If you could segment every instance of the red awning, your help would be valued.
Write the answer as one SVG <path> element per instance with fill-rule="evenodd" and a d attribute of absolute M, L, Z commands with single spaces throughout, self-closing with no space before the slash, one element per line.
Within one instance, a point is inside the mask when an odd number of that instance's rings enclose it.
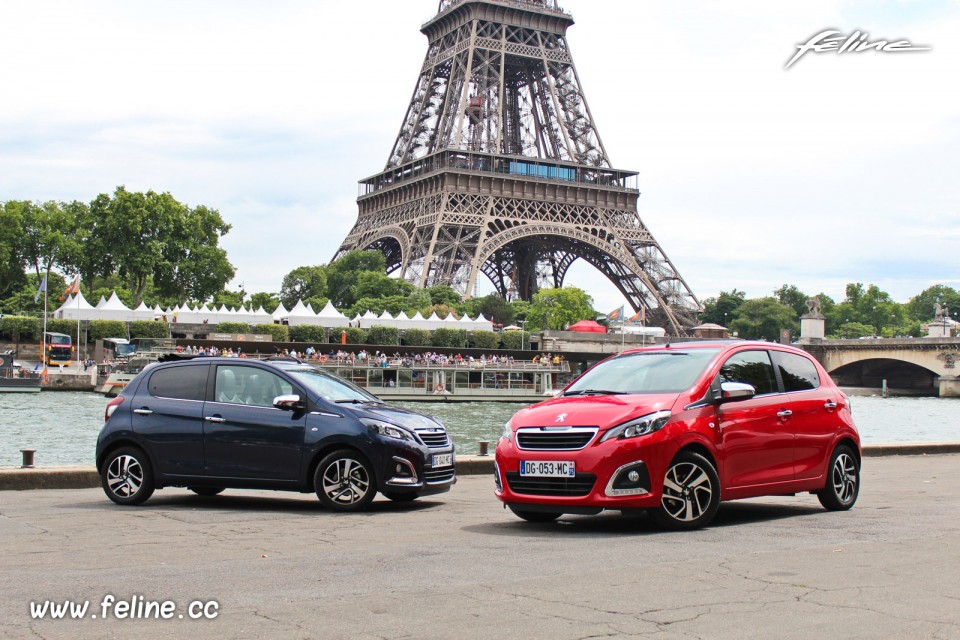
<path fill-rule="evenodd" d="M 582 320 L 568 327 L 568 331 L 598 333 L 606 333 L 606 328 L 595 321 L 587 320 Z"/>

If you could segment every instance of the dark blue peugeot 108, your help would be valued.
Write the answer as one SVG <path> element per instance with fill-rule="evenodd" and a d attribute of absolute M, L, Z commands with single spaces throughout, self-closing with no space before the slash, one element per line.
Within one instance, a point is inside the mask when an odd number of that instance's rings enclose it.
<path fill-rule="evenodd" d="M 203 357 L 147 366 L 107 405 L 104 425 L 97 443 L 96 462 L 106 496 L 120 505 L 142 504 L 157 489 L 170 486 L 186 487 L 199 495 L 212 496 L 228 488 L 267 489 L 315 492 L 323 504 L 337 511 L 363 510 L 379 491 L 391 500 L 402 501 L 448 491 L 455 482 L 454 447 L 443 425 L 433 418 L 387 405 L 357 386 L 317 368 L 294 361 L 257 361 L 248 359 Z"/>

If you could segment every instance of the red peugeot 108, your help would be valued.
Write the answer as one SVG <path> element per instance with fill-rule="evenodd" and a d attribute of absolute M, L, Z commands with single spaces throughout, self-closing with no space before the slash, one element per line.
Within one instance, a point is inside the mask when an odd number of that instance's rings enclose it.
<path fill-rule="evenodd" d="M 508 421 L 496 449 L 496 494 L 517 516 L 530 521 L 551 521 L 563 514 L 595 514 L 605 509 L 626 511 L 649 510 L 658 523 L 672 529 L 694 529 L 709 523 L 722 500 L 813 491 L 827 510 L 847 510 L 858 497 L 861 448 L 847 398 L 814 359 L 799 349 L 766 342 L 719 341 L 682 343 L 627 351 L 596 364 L 570 384 L 558 397 L 521 410 Z"/>

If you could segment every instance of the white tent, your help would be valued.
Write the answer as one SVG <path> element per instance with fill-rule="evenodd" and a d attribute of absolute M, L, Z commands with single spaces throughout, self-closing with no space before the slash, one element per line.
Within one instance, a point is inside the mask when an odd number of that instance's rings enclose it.
<path fill-rule="evenodd" d="M 114 291 L 104 305 L 97 309 L 98 319 L 111 320 L 130 321 L 136 319 L 133 311 L 122 302 Z"/>
<path fill-rule="evenodd" d="M 101 295 L 99 300 L 95 307 L 98 309 L 102 308 L 106 303 L 107 302 L 106 298 L 102 295 Z"/>
<path fill-rule="evenodd" d="M 141 301 L 140 305 L 133 311 L 134 319 L 139 320 L 153 320 L 154 316 L 154 311 L 149 308 L 145 303 L 146 302 Z"/>
<path fill-rule="evenodd" d="M 281 321 L 288 316 L 290 312 L 285 308 L 282 301 L 275 310 L 272 315 L 273 320 L 277 322 Z"/>
<path fill-rule="evenodd" d="M 389 312 L 385 310 L 377 319 L 375 323 L 373 323 L 377 326 L 381 326 L 397 328 L 398 324 L 395 318 Z"/>
<path fill-rule="evenodd" d="M 332 302 L 328 301 L 326 305 L 317 315 L 318 322 L 321 326 L 328 327 L 345 327 L 349 325 L 349 320 L 345 315 L 340 312 L 333 306 Z"/>
<path fill-rule="evenodd" d="M 475 330 L 493 331 L 493 322 L 485 318 L 482 313 L 477 316 L 477 318 L 470 322 L 471 328 Z"/>
<path fill-rule="evenodd" d="M 58 318 L 73 320 L 84 320 L 99 319 L 98 311 L 86 301 L 82 293 L 78 291 L 77 296 L 71 296 L 65 301 L 61 307 L 54 312 L 54 316 Z"/>
<path fill-rule="evenodd" d="M 368 329 L 374 325 L 377 324 L 378 316 L 371 311 L 369 309 L 363 316 L 359 317 L 359 325 L 361 328 Z"/>
<path fill-rule="evenodd" d="M 420 329 L 431 329 L 430 324 L 423 317 L 421 313 L 418 310 L 410 320 L 408 325 L 403 328 Z"/>
<path fill-rule="evenodd" d="M 196 311 L 185 304 L 183 304 L 175 308 L 176 320 L 179 323 L 194 323 L 199 322 Z"/>
<path fill-rule="evenodd" d="M 304 305 L 301 299 L 297 303 L 289 312 L 286 316 L 289 326 L 306 325 L 316 325 L 320 324 L 318 317 L 310 305 Z"/>
<path fill-rule="evenodd" d="M 443 327 L 444 321 L 439 317 L 435 311 L 425 320 L 426 328 L 432 330 Z"/>
<path fill-rule="evenodd" d="M 265 311 L 262 305 L 253 312 L 252 324 L 269 324 L 273 322 L 273 316 L 269 313 Z"/>

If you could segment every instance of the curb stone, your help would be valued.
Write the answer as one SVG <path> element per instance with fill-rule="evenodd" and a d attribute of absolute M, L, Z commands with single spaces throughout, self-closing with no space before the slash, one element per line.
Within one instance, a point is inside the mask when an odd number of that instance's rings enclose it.
<path fill-rule="evenodd" d="M 95 468 L 91 466 L 71 466 L 65 467 L 6 468 L 0 469 L 0 490 L 61 489 L 74 489 L 95 488 L 100 486 L 100 478 Z M 947 443 L 923 443 L 863 445 L 863 457 L 880 457 L 904 455 L 931 455 L 960 453 L 960 441 Z M 458 456 L 457 461 L 457 474 L 463 476 L 492 474 L 494 466 L 494 455 L 487 456 Z"/>

